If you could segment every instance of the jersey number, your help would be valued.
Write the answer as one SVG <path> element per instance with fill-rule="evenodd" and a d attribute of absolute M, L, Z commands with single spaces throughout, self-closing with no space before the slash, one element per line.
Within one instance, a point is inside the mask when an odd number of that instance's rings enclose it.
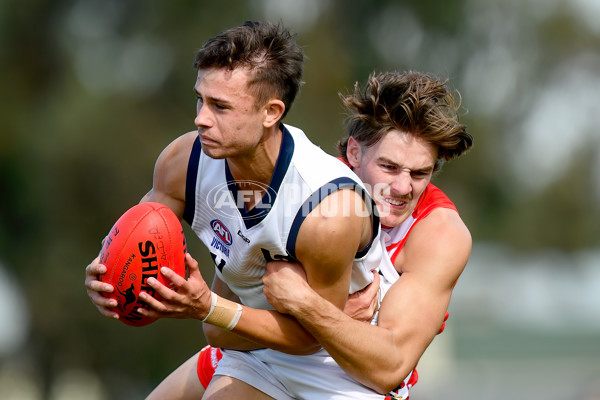
<path fill-rule="evenodd" d="M 296 260 L 288 255 L 282 255 L 278 254 L 272 255 L 270 251 L 264 248 L 261 248 L 261 252 L 262 252 L 266 262 L 279 261 L 283 261 L 292 262 Z M 221 258 L 218 262 L 217 259 L 217 255 L 211 252 L 209 252 L 217 268 L 222 272 L 222 271 L 226 264 L 225 260 Z"/>
<path fill-rule="evenodd" d="M 294 258 L 288 255 L 280 255 L 278 254 L 272 255 L 269 250 L 265 249 L 266 248 L 261 248 L 264 257 L 266 262 L 279 261 L 286 261 L 291 262 L 295 261 Z"/>
<path fill-rule="evenodd" d="M 222 259 L 221 257 L 220 262 L 217 263 L 217 255 L 211 252 L 210 253 L 210 254 L 217 268 L 222 272 L 223 269 L 226 263 L 224 259 Z"/>

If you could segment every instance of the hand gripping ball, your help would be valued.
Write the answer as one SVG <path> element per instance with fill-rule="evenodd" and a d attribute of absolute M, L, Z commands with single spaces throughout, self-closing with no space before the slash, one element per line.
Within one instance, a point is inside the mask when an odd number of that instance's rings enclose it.
<path fill-rule="evenodd" d="M 182 226 L 176 215 L 166 206 L 160 203 L 146 202 L 137 205 L 129 209 L 119 218 L 110 231 L 103 244 L 100 256 L 100 263 L 106 266 L 107 272 L 101 276 L 99 280 L 114 285 L 113 293 L 103 295 L 117 300 L 118 305 L 115 310 L 123 323 L 133 326 L 142 326 L 152 323 L 156 319 L 143 316 L 136 311 L 139 308 L 148 308 L 147 304 L 138 299 L 140 291 L 144 291 L 160 300 L 160 296 L 147 284 L 147 279 L 152 277 L 164 284 L 168 285 L 160 273 L 160 268 L 167 267 L 175 271 L 179 275 L 185 278 L 186 270 L 185 264 L 186 242 Z"/>

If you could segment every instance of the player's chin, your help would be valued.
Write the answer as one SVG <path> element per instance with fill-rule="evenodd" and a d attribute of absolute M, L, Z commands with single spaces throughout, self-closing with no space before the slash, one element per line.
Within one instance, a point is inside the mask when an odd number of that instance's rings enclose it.
<path fill-rule="evenodd" d="M 227 154 L 221 150 L 220 149 L 206 146 L 202 146 L 202 150 L 204 154 L 211 158 L 216 159 L 222 159 L 227 157 Z"/>
<path fill-rule="evenodd" d="M 390 205 L 384 202 L 377 201 L 376 203 L 381 224 L 388 227 L 392 227 L 399 224 L 398 220 L 398 216 L 397 214 Z"/>
<path fill-rule="evenodd" d="M 380 221 L 383 226 L 391 228 L 398 226 L 403 222 L 404 222 L 408 216 L 403 213 L 399 215 L 394 213 L 389 212 L 386 214 L 380 213 Z"/>

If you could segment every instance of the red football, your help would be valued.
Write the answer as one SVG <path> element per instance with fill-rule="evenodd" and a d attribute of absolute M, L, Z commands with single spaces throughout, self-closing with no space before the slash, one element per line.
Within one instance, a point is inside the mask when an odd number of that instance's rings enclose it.
<path fill-rule="evenodd" d="M 101 281 L 114 285 L 114 292 L 105 296 L 118 300 L 116 311 L 123 323 L 133 326 L 143 326 L 155 321 L 155 319 L 144 317 L 136 311 L 139 307 L 148 308 L 147 304 L 137 298 L 141 290 L 159 299 L 161 298 L 146 282 L 149 277 L 153 277 L 168 286 L 159 270 L 162 266 L 170 268 L 183 278 L 185 274 L 185 264 L 186 242 L 182 226 L 176 215 L 166 206 L 159 203 L 147 202 L 138 204 L 125 212 L 114 225 L 105 240 L 100 255 L 100 263 L 106 266 L 107 272 L 100 277 Z"/>

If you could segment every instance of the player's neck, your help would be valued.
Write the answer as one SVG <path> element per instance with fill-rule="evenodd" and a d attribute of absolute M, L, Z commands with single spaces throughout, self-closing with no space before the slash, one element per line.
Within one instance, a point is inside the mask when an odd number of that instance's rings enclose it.
<path fill-rule="evenodd" d="M 247 210 L 253 209 L 262 198 L 271 181 L 279 153 L 282 135 L 279 133 L 275 135 L 272 134 L 260 143 L 250 156 L 244 157 L 228 158 L 227 160 L 230 172 L 235 181 L 239 191 L 248 194 L 243 196 L 244 206 Z"/>
<path fill-rule="evenodd" d="M 236 181 L 252 181 L 267 185 L 269 184 L 276 164 L 280 149 L 282 140 L 282 132 L 278 129 L 266 132 L 264 138 L 252 152 L 246 155 L 227 159 L 228 166 L 233 177 Z"/>

